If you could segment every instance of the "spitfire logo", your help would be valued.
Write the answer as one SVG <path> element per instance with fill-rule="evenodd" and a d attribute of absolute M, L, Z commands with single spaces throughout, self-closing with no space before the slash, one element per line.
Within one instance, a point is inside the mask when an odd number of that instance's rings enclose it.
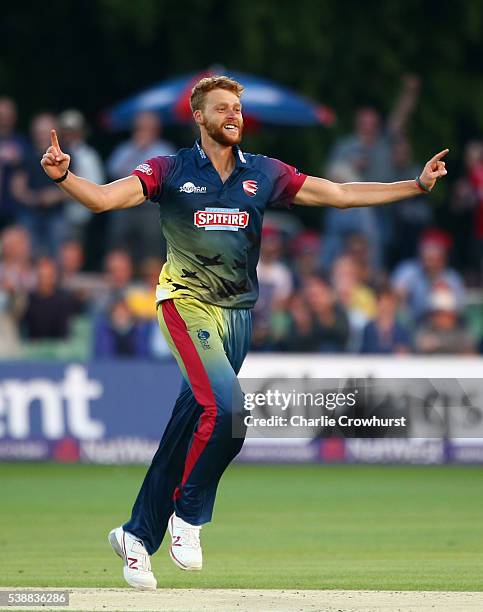
<path fill-rule="evenodd" d="M 253 180 L 247 180 L 242 182 L 242 184 L 244 192 L 250 197 L 254 197 L 256 194 L 258 190 L 258 186 L 257 181 Z"/>
<path fill-rule="evenodd" d="M 151 175 L 153 174 L 153 170 L 151 166 L 150 165 L 146 163 L 142 163 L 136 167 L 136 170 L 143 173 L 147 175 Z"/>
<path fill-rule="evenodd" d="M 203 210 L 194 211 L 194 223 L 196 227 L 208 230 L 218 230 L 237 231 L 241 228 L 246 228 L 249 220 L 249 213 L 238 209 L 226 208 L 207 208 Z"/>

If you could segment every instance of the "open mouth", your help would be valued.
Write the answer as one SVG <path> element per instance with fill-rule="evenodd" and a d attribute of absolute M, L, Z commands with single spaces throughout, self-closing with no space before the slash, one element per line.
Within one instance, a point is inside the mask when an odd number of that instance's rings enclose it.
<path fill-rule="evenodd" d="M 234 124 L 230 123 L 224 125 L 224 130 L 231 131 L 238 131 L 238 126 Z"/>

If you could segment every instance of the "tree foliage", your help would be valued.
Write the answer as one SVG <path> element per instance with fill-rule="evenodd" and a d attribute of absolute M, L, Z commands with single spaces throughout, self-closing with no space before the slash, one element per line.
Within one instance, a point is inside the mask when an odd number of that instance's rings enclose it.
<path fill-rule="evenodd" d="M 86 0 L 68 1 L 52 0 L 47 4 L 34 2 L 5 4 L 0 22 L 0 93 L 10 94 L 19 101 L 24 128 L 30 115 L 42 108 L 80 107 L 94 123 L 105 106 L 171 75 L 203 69 L 215 63 L 237 70 L 268 76 L 335 108 L 339 122 L 331 133 L 323 129 L 299 131 L 298 138 L 286 138 L 287 132 L 273 131 L 250 138 L 254 145 L 275 147 L 275 153 L 287 153 L 312 171 L 319 168 L 323 149 L 336 133 L 350 130 L 354 109 L 361 104 L 373 104 L 387 113 L 399 87 L 399 77 L 406 72 L 417 72 L 423 79 L 422 97 L 410 129 L 421 159 L 437 148 L 448 145 L 457 157 L 467 139 L 480 136 L 483 129 L 483 81 L 481 73 L 483 17 L 481 0 L 450 1 L 414 0 L 299 0 L 295 2 L 267 0 L 247 0 L 243 3 L 217 0 L 188 0 L 180 2 L 169 0 Z"/>

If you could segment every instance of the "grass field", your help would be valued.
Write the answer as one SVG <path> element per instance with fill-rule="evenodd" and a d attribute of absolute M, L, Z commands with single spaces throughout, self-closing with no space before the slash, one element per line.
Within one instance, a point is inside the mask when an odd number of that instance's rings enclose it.
<path fill-rule="evenodd" d="M 208 588 L 356 589 L 482 591 L 483 561 L 483 469 L 475 467 L 303 466 L 265 467 L 232 465 L 221 482 L 214 522 L 202 531 L 205 560 L 203 573 L 184 573 L 173 566 L 164 545 L 152 560 L 159 587 Z M 104 467 L 75 465 L 1 464 L 0 469 L 1 497 L 0 512 L 2 564 L 0 586 L 104 587 L 124 587 L 120 562 L 107 543 L 107 531 L 125 521 L 145 470 L 141 467 Z"/>

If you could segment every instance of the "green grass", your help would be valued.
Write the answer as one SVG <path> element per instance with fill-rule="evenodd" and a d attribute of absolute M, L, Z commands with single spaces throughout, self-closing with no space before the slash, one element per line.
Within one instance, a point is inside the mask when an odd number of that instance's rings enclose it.
<path fill-rule="evenodd" d="M 483 590 L 483 469 L 475 467 L 303 466 L 233 466 L 229 469 L 221 483 L 213 523 L 203 528 L 204 570 L 199 573 L 184 573 L 174 567 L 168 557 L 165 544 L 152 560 L 159 587 L 374 589 L 409 590 Z M 1 464 L 0 541 L 1 559 L 0 586 L 45 586 L 124 587 L 120 561 L 112 552 L 106 540 L 107 531 L 126 520 L 145 469 L 137 467 L 101 467 L 75 465 Z"/>

